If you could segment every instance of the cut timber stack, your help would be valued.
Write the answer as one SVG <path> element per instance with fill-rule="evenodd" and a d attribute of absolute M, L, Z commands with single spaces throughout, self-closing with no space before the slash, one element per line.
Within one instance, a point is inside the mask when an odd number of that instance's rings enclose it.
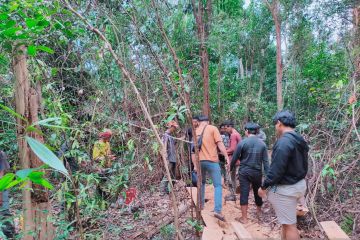
<path fill-rule="evenodd" d="M 329 240 L 350 240 L 349 236 L 340 228 L 336 222 L 332 221 L 322 221 L 324 222 L 320 222 L 320 224 L 327 236 Z"/>

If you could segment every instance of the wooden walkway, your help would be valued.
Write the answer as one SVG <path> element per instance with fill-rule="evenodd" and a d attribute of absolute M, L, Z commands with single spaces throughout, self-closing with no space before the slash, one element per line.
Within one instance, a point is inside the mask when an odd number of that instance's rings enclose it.
<path fill-rule="evenodd" d="M 270 229 L 269 227 L 263 226 L 258 223 L 250 218 L 248 224 L 244 225 L 239 222 L 235 221 L 235 218 L 241 216 L 239 202 L 226 202 L 228 203 L 223 202 L 223 214 L 226 218 L 226 222 L 223 222 L 213 217 L 214 212 L 212 212 L 214 204 L 213 197 L 213 187 L 209 185 L 206 188 L 205 197 L 210 200 L 205 204 L 205 209 L 201 213 L 205 225 L 202 237 L 203 240 L 221 240 L 252 239 L 257 239 L 280 238 L 277 230 Z M 196 205 L 197 199 L 197 188 L 187 188 L 190 195 L 192 194 L 193 200 Z M 223 190 L 223 194 L 227 194 L 227 190 Z"/>

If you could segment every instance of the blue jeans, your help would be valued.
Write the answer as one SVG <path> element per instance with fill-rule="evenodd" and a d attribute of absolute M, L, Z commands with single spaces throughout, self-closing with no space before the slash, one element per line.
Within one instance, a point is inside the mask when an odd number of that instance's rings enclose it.
<path fill-rule="evenodd" d="M 219 213 L 221 213 L 222 207 L 222 190 L 221 173 L 221 169 L 219 163 L 217 163 L 210 161 L 203 161 L 205 160 L 201 161 L 200 160 L 202 177 L 201 194 L 201 203 L 203 207 L 205 203 L 205 192 L 206 176 L 207 172 L 212 180 L 215 189 L 214 196 L 214 200 L 215 204 L 214 208 L 214 212 Z"/>

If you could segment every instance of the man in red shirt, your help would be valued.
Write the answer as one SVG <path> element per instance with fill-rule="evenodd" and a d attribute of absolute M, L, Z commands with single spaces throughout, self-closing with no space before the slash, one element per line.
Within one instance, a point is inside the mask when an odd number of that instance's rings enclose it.
<path fill-rule="evenodd" d="M 222 124 L 225 126 L 226 130 L 230 136 L 230 144 L 228 148 L 227 149 L 227 153 L 229 157 L 229 159 L 232 159 L 232 156 L 234 153 L 238 144 L 240 143 L 242 139 L 240 134 L 239 133 L 235 128 L 234 130 L 234 124 L 231 120 L 227 120 Z M 225 197 L 225 201 L 236 201 L 236 193 L 235 195 L 236 189 L 236 183 L 237 183 L 236 179 L 236 175 L 238 171 L 240 163 L 239 160 L 236 164 L 236 168 L 232 169 L 234 170 L 230 172 L 230 181 L 229 186 L 230 194 L 226 196 Z"/>

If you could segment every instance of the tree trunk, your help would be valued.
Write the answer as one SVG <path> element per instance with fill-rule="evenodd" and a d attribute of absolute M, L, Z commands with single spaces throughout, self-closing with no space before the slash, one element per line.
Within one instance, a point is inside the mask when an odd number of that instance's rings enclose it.
<path fill-rule="evenodd" d="M 15 96 L 16 112 L 28 119 L 29 115 L 28 109 L 29 103 L 29 93 L 30 85 L 28 77 L 28 71 L 26 63 L 26 58 L 25 54 L 19 54 L 14 57 L 12 65 L 15 78 Z M 33 214 L 32 210 L 31 197 L 31 193 L 28 189 L 32 187 L 32 183 L 28 183 L 22 190 L 23 223 L 23 227 L 24 235 L 23 239 L 34 239 L 31 235 L 26 233 L 31 232 L 34 228 Z M 24 137 L 26 133 L 24 127 L 28 124 L 23 120 L 17 117 L 17 139 L 19 151 L 19 157 L 22 169 L 30 168 L 30 151 Z M 20 47 L 19 50 L 21 51 L 25 51 L 25 47 Z"/>
<path fill-rule="evenodd" d="M 200 44 L 200 48 L 199 52 L 201 63 L 201 74 L 203 81 L 203 114 L 209 117 L 209 120 L 211 120 L 211 116 L 209 90 L 209 58 L 206 43 L 209 33 L 210 25 L 210 21 L 212 8 L 212 4 L 211 0 L 207 0 L 206 9 L 205 8 L 203 1 L 199 0 L 198 7 L 196 7 L 195 0 L 192 0 L 194 19 L 195 17 L 197 28 L 197 34 Z"/>
<path fill-rule="evenodd" d="M 244 71 L 243 60 L 241 57 L 239 60 L 239 66 L 240 70 L 239 68 L 240 76 L 241 77 L 239 78 L 244 79 Z"/>
<path fill-rule="evenodd" d="M 277 48 L 276 55 L 276 69 L 277 89 L 277 106 L 278 110 L 282 110 L 283 106 L 282 87 L 282 81 L 283 69 L 282 65 L 281 48 L 281 23 L 279 19 L 279 0 L 274 0 L 271 4 L 266 0 L 265 1 L 271 13 L 273 18 L 276 31 L 276 50 Z"/>
<path fill-rule="evenodd" d="M 354 57 L 355 73 L 355 79 L 356 83 L 359 83 L 360 77 L 360 51 L 359 53 L 360 45 L 360 5 L 359 5 L 355 7 L 353 12 L 354 20 L 353 18 L 354 26 L 354 42 L 353 46 L 355 55 Z"/>
<path fill-rule="evenodd" d="M 15 93 L 16 111 L 27 119 L 28 119 L 28 124 L 25 120 L 17 119 L 17 136 L 19 148 L 19 155 L 22 169 L 33 168 L 39 167 L 43 164 L 29 148 L 24 138 L 26 135 L 25 129 L 27 125 L 38 121 L 38 113 L 40 109 L 39 104 L 39 96 L 36 92 L 36 90 L 31 88 L 30 85 L 25 52 L 25 47 L 22 46 L 18 49 L 23 52 L 15 56 L 13 60 L 13 69 L 15 77 Z M 52 239 L 54 235 L 53 226 L 48 220 L 49 210 L 48 195 L 46 189 L 38 185 L 32 186 L 30 182 L 23 190 L 23 210 L 24 226 L 23 224 L 24 235 L 23 239 L 45 239 Z M 43 141 L 42 136 L 34 132 L 29 135 L 39 141 Z M 27 190 L 32 187 L 33 191 Z"/>
<path fill-rule="evenodd" d="M 258 99 L 260 101 L 263 90 L 263 86 L 265 79 L 265 68 L 263 67 L 261 71 L 259 86 Z"/>

